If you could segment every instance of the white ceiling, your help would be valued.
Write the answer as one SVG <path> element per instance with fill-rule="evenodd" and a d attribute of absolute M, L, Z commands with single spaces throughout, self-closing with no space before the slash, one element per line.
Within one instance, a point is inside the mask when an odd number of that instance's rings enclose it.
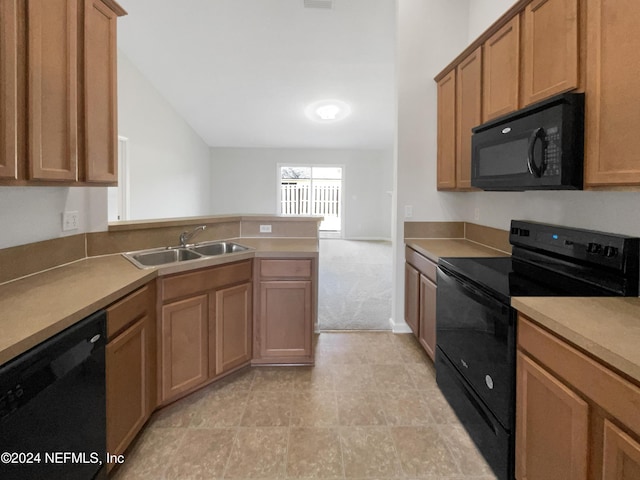
<path fill-rule="evenodd" d="M 253 147 L 386 149 L 393 146 L 395 123 L 394 47 L 395 37 L 395 0 L 334 0 L 333 10 L 303 8 L 303 0 L 120 0 L 127 13 L 118 23 L 119 47 L 210 146 Z M 353 109 L 349 118 L 333 124 L 320 124 L 309 121 L 303 113 L 309 103 L 326 98 L 347 101 Z"/>

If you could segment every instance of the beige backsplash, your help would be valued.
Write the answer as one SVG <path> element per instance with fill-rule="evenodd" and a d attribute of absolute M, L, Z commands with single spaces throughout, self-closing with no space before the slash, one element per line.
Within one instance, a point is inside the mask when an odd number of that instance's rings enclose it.
<path fill-rule="evenodd" d="M 404 222 L 404 239 L 432 238 L 437 239 L 453 238 L 466 239 L 502 251 L 510 253 L 512 248 L 509 242 L 509 232 L 491 227 L 476 224 L 467 222 Z"/>
<path fill-rule="evenodd" d="M 143 249 L 179 245 L 179 234 L 201 225 L 207 225 L 206 229 L 198 234 L 193 240 L 197 242 L 241 238 L 318 238 L 318 225 L 323 217 L 288 217 L 261 215 L 229 215 L 221 216 L 181 218 L 134 222 L 118 222 L 110 226 L 108 231 L 74 235 L 0 250 L 0 284 L 35 273 L 84 258 Z M 272 233 L 260 233 L 260 225 L 272 225 Z"/>

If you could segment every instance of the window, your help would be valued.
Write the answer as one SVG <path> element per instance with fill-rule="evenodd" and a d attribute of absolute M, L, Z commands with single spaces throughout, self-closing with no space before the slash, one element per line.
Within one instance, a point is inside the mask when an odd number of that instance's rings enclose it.
<path fill-rule="evenodd" d="M 342 167 L 328 166 L 297 166 L 283 165 L 279 167 L 280 189 L 280 214 L 285 215 L 320 215 L 325 217 L 320 226 L 320 231 L 331 232 L 338 234 L 342 231 L 343 208 L 342 201 L 343 196 Z"/>

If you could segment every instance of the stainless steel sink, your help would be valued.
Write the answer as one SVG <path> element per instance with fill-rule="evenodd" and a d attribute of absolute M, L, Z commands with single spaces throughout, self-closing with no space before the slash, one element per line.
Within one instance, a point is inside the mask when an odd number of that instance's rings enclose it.
<path fill-rule="evenodd" d="M 146 251 L 130 254 L 129 258 L 134 260 L 145 267 L 149 267 L 172 263 L 202 258 L 202 256 L 191 250 L 183 248 L 173 248 L 169 249 L 155 249 L 151 251 Z"/>
<path fill-rule="evenodd" d="M 192 245 L 185 247 L 176 247 L 158 248 L 133 252 L 124 253 L 123 256 L 141 269 L 168 265 L 181 262 L 200 260 L 210 257 L 241 252 L 250 250 L 250 248 L 233 242 L 215 241 Z"/>
<path fill-rule="evenodd" d="M 203 243 L 189 248 L 194 251 L 205 256 L 214 256 L 245 251 L 249 248 L 232 242 L 213 242 L 211 243 Z"/>

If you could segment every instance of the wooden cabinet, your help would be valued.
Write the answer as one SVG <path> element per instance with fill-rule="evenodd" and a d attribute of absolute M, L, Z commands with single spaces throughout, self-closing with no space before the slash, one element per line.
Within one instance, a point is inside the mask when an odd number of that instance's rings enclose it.
<path fill-rule="evenodd" d="M 435 361 L 436 339 L 436 277 L 437 265 L 433 262 L 409 247 L 405 247 L 405 320 L 431 359 Z"/>
<path fill-rule="evenodd" d="M 517 110 L 519 106 L 520 32 L 520 16 L 517 15 L 499 30 L 484 43 L 483 66 L 483 120 L 486 121 Z"/>
<path fill-rule="evenodd" d="M 640 137 L 636 128 L 640 123 L 640 112 L 637 95 L 640 90 L 640 38 L 637 33 L 637 27 L 640 22 L 640 11 L 636 0 L 590 0 L 587 9 L 586 81 L 585 180 L 585 186 L 590 187 L 640 185 L 640 158 L 637 153 L 640 148 Z"/>
<path fill-rule="evenodd" d="M 520 314 L 518 318 L 518 347 L 516 421 L 516 478 L 520 480 L 601 479 L 612 480 L 640 478 L 640 417 L 637 412 L 640 401 L 640 384 L 628 380 Z"/>
<path fill-rule="evenodd" d="M 84 74 L 84 145 L 81 177 L 85 182 L 117 183 L 117 76 L 116 72 L 117 60 L 116 25 L 118 14 L 101 0 L 84 0 L 84 48 L 83 52 Z"/>
<path fill-rule="evenodd" d="M 107 432 L 107 451 L 114 455 L 122 454 L 148 419 L 156 404 L 156 363 L 155 284 L 148 284 L 107 309 L 107 331 L 109 339 L 106 349 Z"/>
<path fill-rule="evenodd" d="M 603 463 L 602 480 L 632 480 L 640 478 L 640 442 L 634 439 L 608 420 L 604 421 L 604 454 Z"/>
<path fill-rule="evenodd" d="M 516 430 L 517 434 L 518 450 L 516 473 L 517 479 L 574 480 L 586 479 L 587 466 L 589 410 L 587 403 L 571 390 L 526 355 L 519 352 L 517 362 L 517 402 L 519 406 Z"/>
<path fill-rule="evenodd" d="M 251 260 L 237 262 L 168 276 L 160 280 L 161 316 L 160 358 L 161 384 L 160 390 L 161 402 L 165 404 L 185 395 L 211 381 L 249 363 L 251 359 L 252 309 L 252 265 Z"/>
<path fill-rule="evenodd" d="M 456 71 L 454 69 L 438 82 L 437 87 L 438 92 L 437 151 L 437 188 L 441 190 L 452 189 L 456 188 Z"/>
<path fill-rule="evenodd" d="M 534 0 L 526 8 L 524 13 L 523 34 L 523 107 L 565 91 L 573 90 L 578 87 L 579 73 L 579 43 L 578 0 Z"/>
<path fill-rule="evenodd" d="M 3 0 L 0 6 L 0 82 L 0 180 L 0 185 L 42 185 L 113 184 L 117 183 L 116 76 L 116 19 L 126 13 L 114 0 Z"/>
<path fill-rule="evenodd" d="M 436 335 L 436 301 L 437 287 L 435 282 L 421 274 L 420 277 L 420 296 L 419 305 L 420 309 L 419 322 L 419 341 L 431 359 L 435 361 Z"/>
<path fill-rule="evenodd" d="M 17 179 L 18 172 L 17 167 L 17 133 L 18 129 L 17 104 L 18 71 L 17 56 L 18 21 L 17 0 L 3 0 L 0 4 L 0 142 L 0 179 Z"/>
<path fill-rule="evenodd" d="M 472 129 L 482 123 L 482 47 L 478 48 L 459 64 L 457 68 L 457 96 L 456 123 L 456 189 L 460 190 L 471 189 L 471 158 L 472 152 L 471 145 Z"/>
<path fill-rule="evenodd" d="M 176 397 L 183 393 L 187 392 L 205 382 L 208 378 L 208 331 L 209 327 L 208 316 L 208 310 L 209 306 L 208 295 L 204 294 L 167 304 L 162 307 L 161 335 L 162 341 L 161 357 L 162 383 L 162 397 L 163 401 Z"/>
<path fill-rule="evenodd" d="M 420 324 L 419 320 L 420 312 L 420 272 L 406 261 L 405 266 L 405 288 L 404 317 L 405 321 L 415 335 L 419 337 L 419 328 Z"/>
<path fill-rule="evenodd" d="M 252 291 L 251 284 L 246 283 L 236 286 L 216 291 L 214 295 L 214 302 L 215 322 L 210 324 L 210 350 L 209 358 L 210 364 L 210 371 L 216 376 L 251 361 L 251 338 L 252 306 L 251 295 Z"/>
<path fill-rule="evenodd" d="M 313 364 L 313 333 L 315 322 L 315 306 L 317 302 L 317 267 L 315 258 L 298 258 L 294 259 L 256 259 L 256 287 L 254 325 L 254 357 L 252 363 L 257 364 Z"/>
<path fill-rule="evenodd" d="M 29 0 L 27 4 L 28 43 L 28 167 L 29 179 L 37 180 L 70 181 L 77 181 L 78 87 L 78 0 Z"/>

